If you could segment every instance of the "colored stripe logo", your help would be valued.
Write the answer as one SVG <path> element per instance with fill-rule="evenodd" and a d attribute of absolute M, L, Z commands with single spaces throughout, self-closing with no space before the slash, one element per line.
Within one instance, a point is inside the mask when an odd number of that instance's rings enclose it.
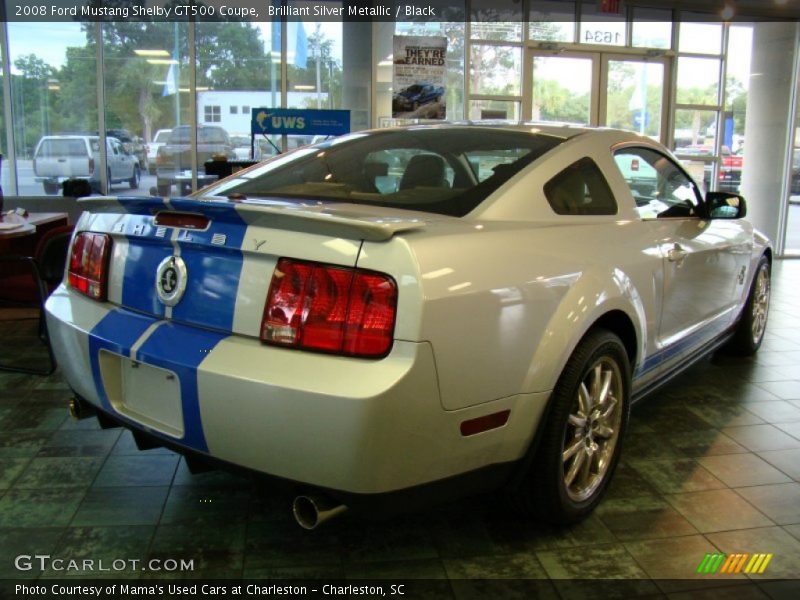
<path fill-rule="evenodd" d="M 707 553 L 695 572 L 699 574 L 759 574 L 764 573 L 769 563 L 773 557 L 773 553 L 735 553 L 731 554 L 719 553 Z"/>

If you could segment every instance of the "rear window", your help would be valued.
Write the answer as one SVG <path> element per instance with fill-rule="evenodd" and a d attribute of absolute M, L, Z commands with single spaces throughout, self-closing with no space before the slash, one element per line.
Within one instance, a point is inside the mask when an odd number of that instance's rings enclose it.
<path fill-rule="evenodd" d="M 153 141 L 155 143 L 166 143 L 169 137 L 171 132 L 167 131 L 158 131 Z"/>
<path fill-rule="evenodd" d="M 247 197 L 273 197 L 323 200 L 383 206 L 463 217 L 519 171 L 563 141 L 560 137 L 511 130 L 463 128 L 448 129 L 426 128 L 351 134 L 316 146 L 303 148 L 248 169 L 204 190 L 203 195 L 243 194 Z"/>
<path fill-rule="evenodd" d="M 37 157 L 45 158 L 52 157 L 87 157 L 87 151 L 85 142 L 81 139 L 44 139 L 37 152 Z"/>

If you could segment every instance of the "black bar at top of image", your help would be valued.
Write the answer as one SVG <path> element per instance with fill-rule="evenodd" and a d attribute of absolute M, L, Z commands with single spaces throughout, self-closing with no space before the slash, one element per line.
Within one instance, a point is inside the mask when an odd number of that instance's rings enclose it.
<path fill-rule="evenodd" d="M 576 2 L 572 0 L 25 0 L 0 0 L 5 3 L 5 20 L 35 22 L 74 21 L 151 21 L 176 22 L 229 20 L 259 22 L 278 20 L 296 21 L 465 22 L 573 21 Z M 800 0 L 787 0 L 783 5 L 771 1 L 739 3 L 721 0 L 578 0 L 584 21 L 625 19 L 628 6 L 650 9 L 634 15 L 636 19 L 669 20 L 675 16 L 669 11 L 680 10 L 680 20 L 723 21 L 723 8 L 729 5 L 735 12 L 724 17 L 731 21 L 778 20 L 800 20 Z"/>

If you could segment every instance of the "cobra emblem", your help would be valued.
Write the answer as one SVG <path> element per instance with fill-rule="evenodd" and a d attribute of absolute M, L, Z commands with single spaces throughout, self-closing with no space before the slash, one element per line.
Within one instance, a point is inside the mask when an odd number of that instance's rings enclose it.
<path fill-rule="evenodd" d="M 162 261 L 157 268 L 155 285 L 157 294 L 160 301 L 167 306 L 174 306 L 180 302 L 185 291 L 187 279 L 187 272 L 186 265 L 182 258 L 178 256 L 169 256 Z"/>

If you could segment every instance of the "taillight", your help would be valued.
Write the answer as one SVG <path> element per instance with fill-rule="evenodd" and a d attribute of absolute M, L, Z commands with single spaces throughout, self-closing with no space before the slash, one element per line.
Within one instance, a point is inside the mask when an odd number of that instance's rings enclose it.
<path fill-rule="evenodd" d="M 87 232 L 81 232 L 76 235 L 73 242 L 69 259 L 68 282 L 71 287 L 91 298 L 98 300 L 106 300 L 108 267 L 111 243 L 110 237 L 104 234 Z"/>
<path fill-rule="evenodd" d="M 278 261 L 270 285 L 261 326 L 261 340 L 267 343 L 281 346 L 361 357 L 379 357 L 387 354 L 392 344 L 397 301 L 397 285 L 390 276 L 375 272 L 283 258 Z"/>

